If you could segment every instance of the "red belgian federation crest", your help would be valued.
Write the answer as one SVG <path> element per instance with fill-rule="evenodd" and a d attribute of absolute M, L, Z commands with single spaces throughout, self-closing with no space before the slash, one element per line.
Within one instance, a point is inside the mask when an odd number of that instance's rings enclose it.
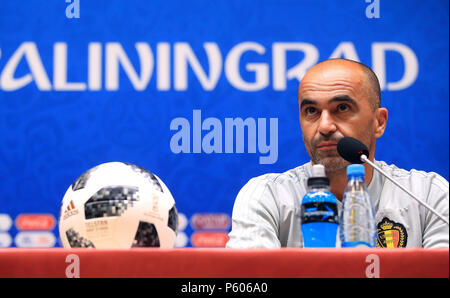
<path fill-rule="evenodd" d="M 389 219 L 385 217 L 382 221 L 378 223 L 377 228 L 377 247 L 397 248 L 398 247 L 406 247 L 407 241 L 407 232 L 405 228 L 402 224 L 394 222 Z"/>

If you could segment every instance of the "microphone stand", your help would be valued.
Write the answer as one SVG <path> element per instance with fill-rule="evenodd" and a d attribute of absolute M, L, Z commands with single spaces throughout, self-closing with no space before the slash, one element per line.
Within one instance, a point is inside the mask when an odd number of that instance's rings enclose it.
<path fill-rule="evenodd" d="M 392 178 L 390 177 L 382 170 L 368 159 L 366 155 L 362 154 L 360 157 L 361 161 L 366 162 L 370 165 L 377 170 L 392 182 L 400 188 L 407 193 L 420 204 L 422 205 L 433 213 L 446 223 L 448 225 L 449 225 L 449 221 L 441 215 L 430 206 L 418 198 L 405 188 L 397 182 Z"/>

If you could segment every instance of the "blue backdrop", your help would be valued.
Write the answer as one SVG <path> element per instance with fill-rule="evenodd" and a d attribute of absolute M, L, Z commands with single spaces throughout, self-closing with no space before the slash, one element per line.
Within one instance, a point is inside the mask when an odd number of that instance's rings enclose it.
<path fill-rule="evenodd" d="M 356 0 L 198 1 L 168 0 L 164 1 L 74 0 L 0 0 L 0 212 L 3 216 L 3 240 L 7 233 L 13 240 L 19 231 L 15 225 L 8 227 L 6 214 L 14 221 L 19 214 L 50 213 L 57 219 L 61 200 L 68 186 L 87 169 L 107 161 L 121 161 L 138 164 L 157 174 L 171 190 L 179 210 L 188 220 L 196 213 L 231 213 L 235 197 L 242 186 L 252 177 L 270 172 L 282 172 L 310 161 L 303 144 L 298 120 L 297 91 L 299 80 L 306 69 L 318 62 L 333 57 L 344 57 L 361 61 L 376 70 L 382 85 L 382 105 L 390 111 L 386 133 L 377 143 L 376 158 L 406 169 L 433 170 L 449 180 L 448 122 L 449 78 L 448 0 L 418 1 Z M 241 136 L 226 131 L 227 121 L 238 118 L 247 121 L 250 131 Z M 189 223 L 184 231 L 188 238 L 195 232 Z M 58 237 L 56 225 L 51 231 Z"/>

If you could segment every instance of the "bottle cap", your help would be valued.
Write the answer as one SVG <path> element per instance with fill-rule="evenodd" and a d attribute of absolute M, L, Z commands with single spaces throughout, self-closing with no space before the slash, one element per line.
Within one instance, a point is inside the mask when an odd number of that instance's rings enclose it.
<path fill-rule="evenodd" d="M 327 187 L 330 183 L 328 178 L 326 177 L 325 172 L 325 168 L 322 164 L 317 164 L 312 166 L 312 175 L 313 176 L 308 179 L 307 184 L 308 186 L 317 185 L 327 185 Z"/>
<path fill-rule="evenodd" d="M 325 172 L 325 167 L 323 165 L 319 164 L 316 164 L 312 166 L 312 176 L 315 177 L 326 177 Z"/>
<path fill-rule="evenodd" d="M 360 175 L 364 176 L 365 174 L 365 169 L 363 165 L 361 164 L 352 164 L 348 166 L 347 167 L 347 176 L 356 175 Z"/>

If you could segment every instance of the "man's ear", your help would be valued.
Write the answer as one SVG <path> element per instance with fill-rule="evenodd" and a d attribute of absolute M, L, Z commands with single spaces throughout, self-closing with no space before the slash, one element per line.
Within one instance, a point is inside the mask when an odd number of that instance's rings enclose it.
<path fill-rule="evenodd" d="M 388 110 L 385 108 L 378 108 L 376 112 L 376 117 L 375 136 L 376 138 L 380 138 L 384 133 L 386 127 L 388 116 Z"/>

